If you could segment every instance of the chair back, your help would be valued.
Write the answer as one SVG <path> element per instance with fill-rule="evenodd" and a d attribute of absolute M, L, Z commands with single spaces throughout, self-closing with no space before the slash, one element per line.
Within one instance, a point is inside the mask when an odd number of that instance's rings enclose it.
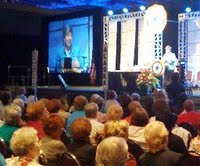
<path fill-rule="evenodd" d="M 0 138 L 0 153 L 5 157 L 7 157 L 6 150 L 6 145 L 4 141 L 4 139 Z"/>
<path fill-rule="evenodd" d="M 65 165 L 74 166 L 81 166 L 80 162 L 77 160 L 77 159 L 72 153 L 68 152 L 68 153 L 62 155 L 59 160 L 59 166 L 67 166 Z"/>
<path fill-rule="evenodd" d="M 60 138 L 61 142 L 63 142 L 63 144 L 67 147 L 68 146 L 70 142 L 70 138 L 67 134 L 65 129 L 62 129 L 62 132 Z"/>
<path fill-rule="evenodd" d="M 192 124 L 185 122 L 183 122 L 178 125 L 178 126 L 183 128 L 190 132 L 192 136 L 192 138 L 196 137 L 198 133 L 196 126 L 195 128 Z"/>
<path fill-rule="evenodd" d="M 189 150 L 189 152 L 181 157 L 179 161 L 179 166 L 190 166 L 188 165 L 195 166 L 200 166 L 200 154 L 198 154 L 195 152 L 190 152 Z"/>
<path fill-rule="evenodd" d="M 38 158 L 38 163 L 42 165 L 47 165 L 47 159 L 46 155 L 42 152 L 40 152 L 40 154 Z"/>
<path fill-rule="evenodd" d="M 128 145 L 129 153 L 131 153 L 135 158 L 138 163 L 139 158 L 144 152 L 144 151 L 140 145 L 136 142 L 132 140 L 128 139 L 127 143 Z"/>

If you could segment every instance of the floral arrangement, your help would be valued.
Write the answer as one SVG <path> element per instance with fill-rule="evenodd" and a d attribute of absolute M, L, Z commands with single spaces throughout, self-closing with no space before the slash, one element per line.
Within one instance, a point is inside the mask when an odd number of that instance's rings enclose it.
<path fill-rule="evenodd" d="M 140 86 L 144 85 L 149 87 L 151 88 L 155 88 L 157 84 L 158 85 L 159 84 L 159 80 L 155 77 L 150 68 L 146 68 L 148 69 L 140 69 L 140 72 L 137 79 L 136 80 L 137 85 Z"/>

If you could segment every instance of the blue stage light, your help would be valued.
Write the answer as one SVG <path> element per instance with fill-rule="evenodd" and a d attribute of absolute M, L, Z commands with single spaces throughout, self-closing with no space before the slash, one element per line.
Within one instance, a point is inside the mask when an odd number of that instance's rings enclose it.
<path fill-rule="evenodd" d="M 186 7 L 185 10 L 187 13 L 191 12 L 191 8 L 190 7 Z"/>
<path fill-rule="evenodd" d="M 128 13 L 128 9 L 127 8 L 123 8 L 123 12 L 126 13 Z"/>
<path fill-rule="evenodd" d="M 140 7 L 141 12 L 142 11 L 146 10 L 146 7 L 142 5 Z"/>
<path fill-rule="evenodd" d="M 113 15 L 115 13 L 111 10 L 109 10 L 108 13 L 108 15 Z"/>

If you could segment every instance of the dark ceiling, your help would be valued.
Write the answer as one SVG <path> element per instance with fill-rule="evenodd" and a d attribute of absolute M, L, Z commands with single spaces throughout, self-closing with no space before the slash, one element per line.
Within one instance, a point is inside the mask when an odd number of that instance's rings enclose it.
<path fill-rule="evenodd" d="M 72 12 L 77 10 L 81 10 L 88 9 L 95 7 L 101 7 L 105 9 L 121 10 L 122 8 L 126 7 L 131 11 L 138 11 L 140 5 L 144 5 L 147 7 L 155 3 L 161 4 L 165 6 L 169 9 L 176 9 L 180 12 L 184 12 L 184 8 L 187 6 L 191 7 L 193 11 L 199 11 L 200 9 L 200 0 L 0 0 L 0 7 L 4 6 L 9 6 L 9 8 L 15 8 L 15 10 L 23 10 L 23 9 L 28 7 L 28 10 L 47 10 L 53 12 L 51 11 L 68 12 Z"/>

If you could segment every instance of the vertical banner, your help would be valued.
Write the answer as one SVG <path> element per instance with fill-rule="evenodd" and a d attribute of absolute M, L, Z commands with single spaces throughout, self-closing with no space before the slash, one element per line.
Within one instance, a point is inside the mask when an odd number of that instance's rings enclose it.
<path fill-rule="evenodd" d="M 35 100 L 36 102 L 37 92 L 37 85 L 38 71 L 38 51 L 36 50 L 35 49 L 32 53 L 32 87 L 34 88 L 34 92 Z"/>

